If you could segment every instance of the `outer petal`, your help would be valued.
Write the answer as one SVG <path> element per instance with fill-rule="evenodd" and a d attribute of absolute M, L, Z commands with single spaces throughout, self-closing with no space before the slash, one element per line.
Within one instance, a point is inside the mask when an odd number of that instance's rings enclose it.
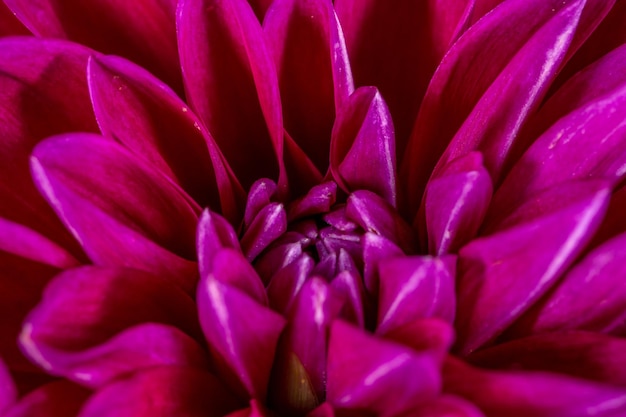
<path fill-rule="evenodd" d="M 0 192 L 0 216 L 29 228 L 52 240 L 81 260 L 85 257 L 71 235 L 65 230 L 43 198 L 39 194 L 34 186 L 28 170 L 28 159 L 35 145 L 46 136 L 68 131 L 98 131 L 90 104 L 85 75 L 85 67 L 90 50 L 81 46 L 60 41 L 40 40 L 33 38 L 7 38 L 0 40 L 0 117 Z"/>
<path fill-rule="evenodd" d="M 600 332 L 600 333 L 615 332 L 622 334 L 626 331 L 626 312 L 624 308 L 626 301 L 626 289 L 621 281 L 626 274 L 626 234 L 622 234 L 595 249 L 579 262 L 545 298 L 526 313 L 510 331 L 511 337 L 532 333 L 542 333 L 556 330 L 579 329 Z"/>
<path fill-rule="evenodd" d="M 109 370 L 104 369 L 104 375 L 78 375 L 72 369 L 80 365 L 80 358 L 72 358 L 71 352 L 78 352 L 102 344 L 121 331 L 139 323 L 152 322 L 168 324 L 178 327 L 194 337 L 200 337 L 193 300 L 181 290 L 162 278 L 138 270 L 84 267 L 67 271 L 57 276 L 45 290 L 41 303 L 30 313 L 25 322 L 20 337 L 21 346 L 29 357 L 50 372 L 66 374 L 74 372 L 73 378 L 89 384 L 93 378 L 94 386 L 103 383 Z M 108 351 L 116 350 L 114 341 Z M 99 359 L 92 354 L 92 363 Z M 117 340 L 118 346 L 125 342 Z M 85 359 L 89 359 L 89 354 L 84 354 Z"/>
<path fill-rule="evenodd" d="M 626 410 L 626 389 L 617 387 L 549 373 L 532 372 L 493 372 L 477 370 L 450 357 L 444 367 L 444 390 L 467 399 L 479 407 L 487 417 L 505 416 L 516 417 L 528 416 L 539 417 L 574 417 L 585 416 L 614 417 L 621 416 Z"/>
<path fill-rule="evenodd" d="M 190 206 L 182 191 L 116 143 L 94 135 L 78 134 L 70 134 L 49 139 L 39 145 L 34 152 L 31 161 L 33 175 L 37 185 L 66 226 L 81 243 L 85 251 L 96 264 L 111 266 L 127 266 L 154 272 L 169 277 L 186 290 L 191 290 L 195 285 L 196 276 L 195 265 L 191 261 L 195 256 L 194 242 L 198 208 Z"/>
<path fill-rule="evenodd" d="M 285 128 L 289 134 L 312 160 L 321 172 L 327 171 L 328 163 L 328 153 L 332 128 L 335 114 L 353 91 L 352 76 L 341 29 L 338 23 L 332 3 L 327 0 L 276 0 L 272 5 L 264 21 L 265 33 L 276 64 L 283 107 Z"/>
<path fill-rule="evenodd" d="M 424 201 L 425 227 L 427 231 L 429 253 L 439 255 L 455 251 L 474 238 L 487 212 L 491 198 L 493 188 L 489 174 L 482 163 L 482 157 L 476 153 L 471 153 L 450 163 L 444 170 L 441 176 L 429 182 L 427 186 Z M 416 221 L 422 221 L 421 215 Z"/>
<path fill-rule="evenodd" d="M 103 135 L 113 137 L 131 150 L 138 157 L 150 163 L 182 187 L 202 206 L 209 206 L 215 210 L 221 209 L 230 220 L 237 221 L 242 207 L 243 191 L 224 160 L 215 142 L 196 116 L 192 114 L 185 104 L 171 89 L 144 70 L 121 58 L 108 56 L 91 59 L 88 68 L 88 77 L 91 96 L 97 120 Z"/>
<path fill-rule="evenodd" d="M 505 2 L 464 34 L 445 57 L 431 81 L 418 117 L 402 165 L 402 176 L 408 176 L 405 191 L 409 209 L 414 212 L 419 205 L 425 183 L 449 142 L 465 122 L 465 126 L 457 137 L 455 147 L 450 149 L 442 162 L 446 162 L 478 146 L 487 151 L 486 164 L 490 171 L 498 171 L 515 134 L 531 109 L 539 104 L 572 39 L 585 1 L 537 0 L 515 0 Z M 518 80 L 526 86 L 517 89 L 512 80 Z M 506 112 L 499 107 L 506 105 Z"/>
<path fill-rule="evenodd" d="M 225 415 L 242 405 L 233 396 L 215 377 L 208 373 L 196 369 L 172 366 L 153 368 L 136 374 L 131 377 L 109 385 L 92 396 L 80 412 L 79 417 L 176 417 L 180 416 L 197 417 L 216 417 Z"/>
<path fill-rule="evenodd" d="M 544 334 L 527 337 L 482 350 L 471 356 L 468 360 L 479 366 L 497 369 L 538 370 L 562 373 L 610 384 L 626 386 L 626 340 L 597 333 L 575 331 L 571 332 L 564 331 L 556 333 Z"/>
<path fill-rule="evenodd" d="M 378 92 L 374 87 L 359 88 L 350 98 L 339 114 L 333 130 L 330 154 L 330 168 L 337 183 L 347 192 L 363 189 L 372 191 L 382 197 L 390 204 L 395 207 L 396 203 L 396 176 L 395 141 L 392 120 L 384 101 Z"/>
<path fill-rule="evenodd" d="M 391 415 L 397 412 L 409 409 L 437 395 L 440 383 L 439 372 L 434 355 L 417 353 L 412 350 L 391 342 L 381 340 L 368 335 L 363 331 L 337 320 L 331 328 L 328 356 L 328 368 L 327 401 L 337 409 L 353 409 Z"/>
<path fill-rule="evenodd" d="M 452 256 L 447 256 L 443 258 L 419 257 L 407 257 L 381 261 L 378 266 L 380 277 L 380 289 L 377 332 L 384 334 L 395 328 L 421 318 L 438 317 L 451 323 L 454 321 L 455 307 L 455 285 L 454 281 L 456 258 Z"/>
<path fill-rule="evenodd" d="M 285 324 L 283 318 L 238 289 L 220 281 L 218 277 L 210 275 L 200 281 L 197 296 L 200 321 L 220 375 L 230 388 L 242 398 L 251 398 L 264 399 L 269 379 L 277 342 Z"/>
<path fill-rule="evenodd" d="M 89 395 L 89 392 L 83 388 L 67 381 L 56 381 L 43 386 L 20 399 L 17 403 L 3 414 L 3 417 L 29 417 L 33 416 L 50 417 L 72 417 L 77 415 L 83 403 Z"/>
<path fill-rule="evenodd" d="M 285 187 L 284 166 L 282 161 L 283 149 L 283 130 L 280 98 L 275 67 L 267 50 L 262 29 L 249 4 L 244 0 L 225 1 L 209 0 L 183 0 L 178 5 L 178 39 L 187 95 L 190 103 L 212 134 L 243 186 L 247 188 L 257 179 L 263 177 L 278 179 L 281 189 Z"/>
<path fill-rule="evenodd" d="M 521 208 L 512 218 L 508 229 L 492 235 L 475 240 L 461 250 L 459 259 L 458 304 L 456 328 L 458 332 L 458 350 L 464 355 L 480 347 L 498 335 L 550 288 L 583 248 L 597 227 L 607 205 L 608 191 L 604 183 L 590 182 L 586 183 L 575 183 L 567 188 L 558 188 L 551 193 L 535 196 L 531 202 Z"/>
<path fill-rule="evenodd" d="M 17 16 L 32 32 L 41 37 L 65 38 L 91 47 L 100 51 L 123 56 L 147 68 L 178 91 L 182 92 L 182 86 L 177 53 L 174 15 L 176 2 L 171 0 L 141 0 L 130 2 L 119 0 L 95 0 L 88 3 L 78 0 L 44 0 L 33 2 L 26 0 L 6 0 L 5 2 Z"/>
<path fill-rule="evenodd" d="M 415 1 L 409 0 L 390 2 L 383 0 L 335 0 L 335 7 L 346 36 L 346 41 L 354 73 L 355 81 L 358 86 L 374 85 L 378 87 L 389 106 L 396 127 L 398 143 L 397 150 L 399 156 L 403 152 L 425 90 L 436 67 L 449 46 L 463 29 L 474 2 L 465 0 L 460 1 L 442 0 Z"/>

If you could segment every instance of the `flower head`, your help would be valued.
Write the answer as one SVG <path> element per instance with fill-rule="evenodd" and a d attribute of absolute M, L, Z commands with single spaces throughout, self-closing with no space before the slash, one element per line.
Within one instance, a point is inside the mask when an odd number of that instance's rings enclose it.
<path fill-rule="evenodd" d="M 0 415 L 95 416 L 450 416 L 618 416 L 626 412 L 625 307 L 626 236 L 624 179 L 626 162 L 626 2 L 619 0 L 389 1 L 373 0 L 229 0 L 45 1 L 2 0 L 0 16 Z"/>

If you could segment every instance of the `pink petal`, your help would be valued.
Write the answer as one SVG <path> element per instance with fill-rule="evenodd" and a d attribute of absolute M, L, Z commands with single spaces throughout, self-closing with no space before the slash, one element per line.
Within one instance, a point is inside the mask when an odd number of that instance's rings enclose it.
<path fill-rule="evenodd" d="M 414 256 L 381 261 L 378 266 L 380 277 L 380 282 L 377 333 L 384 334 L 396 327 L 409 323 L 419 318 L 438 317 L 450 323 L 454 322 L 455 308 L 455 273 L 456 257 L 448 256 L 442 258 L 420 257 Z"/>
<path fill-rule="evenodd" d="M 31 359 L 49 371 L 61 371 L 64 365 L 64 358 L 56 352 L 76 352 L 102 344 L 121 331 L 137 324 L 148 322 L 168 324 L 175 326 L 195 337 L 200 337 L 194 302 L 187 294 L 163 278 L 137 270 L 94 267 L 83 267 L 66 271 L 54 278 L 45 291 L 41 302 L 28 316 L 23 326 L 20 338 L 21 347 Z"/>
<path fill-rule="evenodd" d="M 241 241 L 242 250 L 249 262 L 252 261 L 275 240 L 281 236 L 287 229 L 287 216 L 283 205 L 279 203 L 271 203 L 265 207 L 260 211 L 242 236 Z"/>
<path fill-rule="evenodd" d="M 212 271 L 214 259 L 219 250 L 229 248 L 240 251 L 239 243 L 237 235 L 232 226 L 221 216 L 207 209 L 202 212 L 197 229 L 197 250 L 198 264 L 201 276 L 206 276 Z"/>
<path fill-rule="evenodd" d="M 337 185 L 334 181 L 330 181 L 315 186 L 310 189 L 305 196 L 291 202 L 287 208 L 287 217 L 290 222 L 296 220 L 318 214 L 328 213 L 336 202 L 337 190 Z"/>
<path fill-rule="evenodd" d="M 482 350 L 471 356 L 468 360 L 479 366 L 495 369 L 538 370 L 555 372 L 610 384 L 626 386 L 626 340 L 597 333 L 572 331 L 574 332 L 560 331 L 562 332 L 530 336 Z"/>
<path fill-rule="evenodd" d="M 374 298 L 378 298 L 379 286 L 379 272 L 378 265 L 381 260 L 405 256 L 404 252 L 393 242 L 373 232 L 366 232 L 362 238 L 364 264 L 363 273 L 364 283 L 368 291 Z"/>
<path fill-rule="evenodd" d="M 256 301 L 258 303 L 264 305 L 268 304 L 267 297 L 263 283 L 251 264 L 249 263 L 241 252 L 228 248 L 221 248 L 215 254 L 213 260 L 212 268 L 207 275 L 212 274 L 219 282 L 237 289 Z"/>
<path fill-rule="evenodd" d="M 176 95 L 172 90 L 143 69 L 124 59 L 109 56 L 91 59 L 88 66 L 88 78 L 91 96 L 97 119 L 103 135 L 115 138 L 140 158 L 148 162 L 180 185 L 202 206 L 209 206 L 215 210 L 221 209 L 230 218 L 236 218 L 243 198 L 243 191 L 226 164 L 213 139 L 201 126 L 201 122 Z"/>
<path fill-rule="evenodd" d="M 0 413 L 7 409 L 16 402 L 17 398 L 17 389 L 10 374 L 8 369 L 0 357 Z"/>
<path fill-rule="evenodd" d="M 626 154 L 624 144 L 626 140 L 626 81 L 600 97 L 587 103 L 561 118 L 534 143 L 515 165 L 494 197 L 492 210 L 496 213 L 506 213 L 538 191 L 575 178 L 602 178 L 617 184 L 625 175 Z M 584 90 L 577 88 L 571 94 L 585 94 Z M 596 83 L 599 77 L 594 77 L 590 82 Z"/>
<path fill-rule="evenodd" d="M 443 395 L 433 401 L 421 406 L 407 414 L 413 417 L 484 417 L 484 414 L 473 404 L 459 397 L 448 395 Z"/>
<path fill-rule="evenodd" d="M 329 285 L 319 278 L 312 278 L 306 282 L 294 301 L 288 313 L 288 324 L 277 348 L 277 353 L 270 391 L 270 399 L 280 413 L 290 413 L 308 411 L 317 406 L 326 393 L 326 351 L 328 332 L 331 323 L 338 315 L 341 308 L 341 300 L 335 296 Z"/>
<path fill-rule="evenodd" d="M 482 164 L 482 157 L 476 153 L 470 153 L 465 156 L 451 162 L 443 171 L 441 176 L 430 181 L 427 185 L 424 204 L 425 210 L 425 223 L 427 231 L 429 253 L 439 255 L 456 251 L 475 237 L 488 209 L 492 193 L 492 186 L 489 174 Z"/>
<path fill-rule="evenodd" d="M 419 318 L 412 321 L 394 328 L 384 334 L 384 338 L 398 343 L 419 352 L 429 351 L 437 359 L 438 363 L 442 363 L 454 341 L 454 330 L 451 324 L 438 318 Z"/>
<path fill-rule="evenodd" d="M 341 314 L 342 318 L 363 328 L 366 326 L 366 319 L 369 323 L 371 306 L 365 290 L 362 278 L 357 271 L 343 270 L 337 274 L 331 282 L 331 286 L 342 299 L 344 303 Z"/>
<path fill-rule="evenodd" d="M 614 417 L 621 416 L 626 410 L 626 389 L 545 372 L 494 372 L 478 370 L 450 357 L 444 367 L 444 391 L 465 398 L 480 408 L 487 417 L 505 416 L 510 417 L 572 417 L 585 416 Z"/>
<path fill-rule="evenodd" d="M 277 179 L 282 189 L 285 185 L 283 159 L 283 131 L 280 98 L 275 68 L 266 47 L 262 28 L 248 3 L 244 0 L 237 0 L 225 2 L 213 0 L 183 0 L 178 5 L 178 38 L 184 79 L 189 102 L 211 133 L 244 187 L 248 188 L 256 179 L 264 177 Z"/>
<path fill-rule="evenodd" d="M 372 232 L 381 236 L 392 242 L 404 251 L 409 253 L 416 252 L 417 246 L 417 240 L 414 231 L 394 209 L 381 197 L 370 191 L 360 190 L 351 194 L 348 198 L 346 209 L 346 213 L 347 217 L 357 223 L 364 231 Z"/>
<path fill-rule="evenodd" d="M 373 85 L 378 87 L 388 105 L 396 127 L 397 147 L 399 156 L 404 150 L 421 101 L 432 74 L 449 45 L 462 30 L 474 1 L 429 0 L 416 2 L 411 0 L 390 3 L 384 0 L 335 0 L 335 7 L 346 36 L 346 42 L 357 86 Z"/>
<path fill-rule="evenodd" d="M 222 416 L 237 408 L 241 405 L 228 390 L 223 387 L 220 381 L 210 374 L 197 369 L 172 366 L 163 366 L 136 373 L 129 378 L 110 384 L 92 396 L 85 405 L 78 416 L 83 417 L 174 417 L 178 416 L 195 417 L 215 417 Z"/>
<path fill-rule="evenodd" d="M 194 287 L 196 280 L 194 242 L 198 208 L 190 206 L 182 191 L 116 143 L 95 135 L 79 134 L 68 134 L 46 140 L 36 147 L 31 160 L 32 173 L 38 187 L 70 231 L 82 245 L 85 251 L 96 264 L 110 266 L 127 266 L 154 272 L 169 277 L 189 292 Z"/>
<path fill-rule="evenodd" d="M 264 18 L 265 14 L 270 6 L 273 0 L 248 0 L 249 5 L 250 4 L 254 11 L 259 21 L 262 22 Z"/>
<path fill-rule="evenodd" d="M 347 192 L 363 189 L 372 191 L 382 197 L 390 204 L 395 207 L 396 199 L 395 141 L 392 120 L 384 101 L 375 87 L 359 88 L 350 98 L 339 114 L 333 130 L 330 153 L 330 160 L 332 175 L 340 186 Z"/>
<path fill-rule="evenodd" d="M 301 253 L 297 258 L 277 271 L 272 277 L 267 289 L 270 305 L 272 309 L 280 313 L 285 314 L 289 308 L 304 284 L 311 274 L 316 262 L 307 254 Z"/>
<path fill-rule="evenodd" d="M 36 144 L 45 137 L 67 131 L 98 131 L 90 104 L 85 74 L 85 67 L 89 54 L 93 52 L 82 46 L 59 41 L 40 40 L 32 38 L 5 38 L 0 40 L 0 115 L 0 135 L 3 139 L 0 144 L 0 193 L 3 197 L 0 202 L 0 216 L 31 229 L 58 244 L 80 260 L 85 259 L 79 246 L 59 221 L 44 199 L 38 193 L 29 174 L 29 156 Z"/>
<path fill-rule="evenodd" d="M 622 283 L 622 278 L 626 273 L 626 234 L 622 234 L 595 249 L 566 274 L 557 287 L 525 314 L 511 330 L 512 335 L 547 332 L 556 330 L 579 329 L 605 333 L 613 331 L 626 331 L 624 306 L 626 302 L 626 289 Z"/>
<path fill-rule="evenodd" d="M 285 130 L 312 160 L 320 171 L 325 172 L 328 166 L 328 154 L 331 132 L 336 112 L 353 91 L 352 78 L 342 33 L 337 20 L 332 4 L 324 0 L 297 1 L 293 0 L 275 0 L 267 14 L 263 24 L 268 44 L 276 64 L 283 106 Z"/>
<path fill-rule="evenodd" d="M 456 133 L 455 144 L 449 149 L 440 164 L 479 147 L 486 152 L 485 163 L 490 172 L 497 172 L 517 131 L 531 109 L 537 106 L 560 64 L 574 33 L 584 2 L 579 0 L 564 2 L 560 0 L 512 0 L 504 3 L 467 31 L 450 50 L 435 73 L 426 94 L 401 166 L 401 177 L 407 178 L 404 190 L 408 209 L 413 212 L 417 211 L 425 184 L 437 162 Z M 545 63 L 546 71 L 540 73 Z M 513 81 L 521 87 L 512 86 Z"/>
<path fill-rule="evenodd" d="M 104 0 L 97 0 L 87 3 L 76 0 L 45 0 L 34 2 L 26 0 L 7 0 L 6 3 L 22 22 L 27 27 L 38 36 L 48 38 L 65 38 L 88 46 L 105 53 L 123 56 L 148 69 L 179 92 L 182 92 L 182 87 L 176 42 L 175 23 L 175 2 L 171 0 L 140 0 L 132 2 Z"/>
<path fill-rule="evenodd" d="M 585 246 L 605 212 L 609 193 L 606 184 L 602 182 L 576 182 L 567 187 L 558 187 L 543 194 L 537 195 L 502 224 L 499 232 L 473 241 L 462 249 L 459 256 L 458 304 L 456 328 L 458 332 L 458 351 L 467 354 L 487 343 L 499 334 L 544 294 L 555 282 Z"/>
<path fill-rule="evenodd" d="M 333 408 L 329 403 L 325 402 L 321 404 L 318 407 L 307 414 L 306 417 L 335 417 L 335 414 Z"/>
<path fill-rule="evenodd" d="M 327 401 L 337 409 L 350 409 L 390 415 L 411 408 L 436 396 L 440 388 L 439 370 L 434 357 L 429 354 L 421 354 L 397 344 L 379 339 L 340 321 L 335 321 L 331 328 L 328 352 L 328 364 Z"/>
<path fill-rule="evenodd" d="M 263 208 L 269 204 L 278 200 L 278 188 L 275 182 L 266 178 L 261 178 L 252 184 L 248 192 L 244 217 L 244 226 L 249 227 L 252 222 Z"/>
<path fill-rule="evenodd" d="M 231 389 L 242 398 L 264 399 L 265 397 L 277 343 L 285 323 L 283 318 L 236 288 L 221 282 L 214 276 L 210 275 L 200 281 L 197 294 L 198 312 L 205 336 L 215 360 L 218 373 Z"/>
<path fill-rule="evenodd" d="M 48 417 L 72 417 L 77 415 L 82 405 L 89 395 L 89 392 L 83 388 L 67 381 L 56 381 L 43 386 L 20 399 L 15 405 L 7 410 L 3 417 L 29 417 L 33 416 Z"/>

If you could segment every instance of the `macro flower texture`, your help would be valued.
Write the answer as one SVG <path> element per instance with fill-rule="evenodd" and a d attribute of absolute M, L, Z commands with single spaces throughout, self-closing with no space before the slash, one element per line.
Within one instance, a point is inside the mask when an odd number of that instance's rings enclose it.
<path fill-rule="evenodd" d="M 0 5 L 0 415 L 4 417 L 358 417 L 625 417 L 626 403 L 626 0 L 1 0 Z"/>

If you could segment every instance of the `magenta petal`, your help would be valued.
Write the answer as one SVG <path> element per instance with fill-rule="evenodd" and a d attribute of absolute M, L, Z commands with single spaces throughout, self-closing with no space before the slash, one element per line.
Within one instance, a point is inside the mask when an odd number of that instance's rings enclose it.
<path fill-rule="evenodd" d="M 365 328 L 366 322 L 366 313 L 369 313 L 368 309 L 369 305 L 362 278 L 356 271 L 343 270 L 332 279 L 331 286 L 339 296 L 343 298 L 344 305 L 341 314 L 342 318 L 356 324 L 361 328 Z"/>
<path fill-rule="evenodd" d="M 375 192 L 395 208 L 396 202 L 396 171 L 395 140 L 392 121 L 386 105 L 382 97 L 374 87 L 359 88 L 350 98 L 339 114 L 333 128 L 330 155 L 330 167 L 333 176 L 339 185 L 347 192 L 363 189 Z"/>
<path fill-rule="evenodd" d="M 520 339 L 482 350 L 468 358 L 471 363 L 484 367 L 497 369 L 538 370 L 562 373 L 615 385 L 626 386 L 626 340 L 598 333 L 572 331 L 537 335 Z"/>
<path fill-rule="evenodd" d="M 196 278 L 195 263 L 190 260 L 195 258 L 195 232 L 198 208 L 190 206 L 182 191 L 116 143 L 95 135 L 79 134 L 69 134 L 48 139 L 38 145 L 31 159 L 32 172 L 36 183 L 66 226 L 75 236 L 94 263 L 106 266 L 127 266 L 154 272 L 169 277 L 190 292 L 195 286 Z"/>
<path fill-rule="evenodd" d="M 146 71 L 130 62 L 117 57 L 91 58 L 88 67 L 88 77 L 91 96 L 97 120 L 103 135 L 115 138 L 140 158 L 149 162 L 164 174 L 179 184 L 202 206 L 210 205 L 213 210 L 222 209 L 230 218 L 236 217 L 238 208 L 243 198 L 243 191 L 227 166 L 212 137 L 202 128 L 199 120 L 176 94 Z"/>
<path fill-rule="evenodd" d="M 362 239 L 364 263 L 363 274 L 364 283 L 369 293 L 377 298 L 379 290 L 379 280 L 378 263 L 385 259 L 404 256 L 403 251 L 393 242 L 373 232 L 369 232 L 364 234 Z"/>
<path fill-rule="evenodd" d="M 46 369 L 54 369 L 54 351 L 77 351 L 95 346 L 106 341 L 119 332 L 136 324 L 148 322 L 168 324 L 178 327 L 192 336 L 200 337 L 194 302 L 187 294 L 163 278 L 137 270 L 105 268 L 89 266 L 70 270 L 56 276 L 46 289 L 41 302 L 28 316 L 23 326 L 20 341 L 24 352 L 34 361 Z"/>
<path fill-rule="evenodd" d="M 332 3 L 325 0 L 298 1 L 294 0 L 275 0 L 268 12 L 263 24 L 268 44 L 272 52 L 277 69 L 283 107 L 285 129 L 294 140 L 312 160 L 320 171 L 326 171 L 328 164 L 328 154 L 331 132 L 336 112 L 353 91 L 352 78 L 342 33 L 337 20 Z"/>
<path fill-rule="evenodd" d="M 308 191 L 306 195 L 290 203 L 287 208 L 287 216 L 289 221 L 297 220 L 306 217 L 318 214 L 327 213 L 332 208 L 336 201 L 337 185 L 334 181 L 330 181 L 314 186 Z"/>
<path fill-rule="evenodd" d="M 449 395 L 443 395 L 433 401 L 421 406 L 407 414 L 413 417 L 484 417 L 484 415 L 479 408 L 478 408 L 470 402 L 463 399 L 462 398 Z"/>
<path fill-rule="evenodd" d="M 306 417 L 335 417 L 334 409 L 333 408 L 329 403 L 325 402 L 321 404 L 316 408 L 307 414 Z"/>
<path fill-rule="evenodd" d="M 395 328 L 384 334 L 384 338 L 396 342 L 419 352 L 428 351 L 434 355 L 437 359 L 438 363 L 442 363 L 454 341 L 454 330 L 451 324 L 438 318 L 419 318 Z"/>
<path fill-rule="evenodd" d="M 220 375 L 226 382 L 230 388 L 242 398 L 264 399 L 269 379 L 277 342 L 285 324 L 285 320 L 273 311 L 257 302 L 241 291 L 219 281 L 216 277 L 210 275 L 200 281 L 197 294 L 198 312 L 206 339 L 215 358 L 216 366 Z"/>
<path fill-rule="evenodd" d="M 193 339 L 175 327 L 154 323 L 145 323 L 128 328 L 100 345 L 80 350 L 66 350 L 40 344 L 35 347 L 38 362 L 45 361 L 46 370 L 52 374 L 65 377 L 78 383 L 93 388 L 101 387 L 115 379 L 131 373 L 156 366 L 167 365 L 187 366 L 202 369 L 208 366 L 205 350 Z M 29 340 L 30 334 L 22 333 L 22 342 L 31 354 L 35 354 L 33 348 L 36 344 Z"/>
<path fill-rule="evenodd" d="M 582 250 L 597 227 L 606 210 L 609 194 L 606 184 L 602 182 L 577 182 L 566 188 L 560 187 L 535 197 L 510 218 L 508 228 L 499 232 L 473 241 L 462 249 L 459 256 L 458 303 L 456 328 L 458 332 L 458 350 L 463 354 L 467 354 L 490 341 L 522 314 L 548 290 Z"/>
<path fill-rule="evenodd" d="M 17 256 L 54 267 L 59 268 L 67 268 L 78 266 L 79 262 L 69 253 L 64 249 L 48 238 L 29 228 L 0 217 L 0 249 Z"/>
<path fill-rule="evenodd" d="M 617 185 L 625 176 L 626 152 L 626 81 L 617 88 L 577 109 L 560 119 L 538 139 L 534 143 L 515 165 L 494 197 L 492 210 L 496 213 L 507 213 L 531 195 L 546 188 L 577 178 L 583 179 L 590 178 L 606 179 Z"/>
<path fill-rule="evenodd" d="M 544 93 L 547 84 L 553 76 L 572 37 L 584 2 L 580 0 L 513 0 L 505 2 L 472 27 L 451 47 L 433 76 L 418 116 L 401 168 L 401 177 L 408 178 L 402 191 L 406 195 L 408 208 L 413 214 L 419 206 L 425 184 L 446 147 L 467 119 L 463 134 L 458 136 L 456 150 L 445 157 L 444 163 L 465 152 L 476 149 L 477 140 L 482 142 L 481 148 L 489 152 L 485 159 L 489 171 L 499 165 L 508 148 L 506 144 L 511 140 L 530 109 L 523 105 L 536 106 Z M 483 140 L 479 134 L 482 128 L 492 127 Z M 467 149 L 461 149 L 464 136 L 469 141 Z M 541 76 L 541 67 L 546 63 L 546 73 Z M 511 84 L 519 81 L 524 87 L 516 87 Z"/>
<path fill-rule="evenodd" d="M 295 260 L 278 270 L 272 277 L 267 289 L 268 296 L 272 309 L 280 313 L 285 314 L 290 307 L 293 301 L 310 275 L 315 265 L 315 261 L 307 254 L 301 253 Z"/>
<path fill-rule="evenodd" d="M 265 178 L 263 178 L 258 180 L 251 186 L 247 196 L 244 218 L 244 226 L 249 227 L 252 222 L 263 208 L 272 202 L 276 202 L 278 197 L 278 188 L 275 182 Z"/>
<path fill-rule="evenodd" d="M 132 2 L 120 0 L 96 0 L 86 3 L 79 0 L 45 0 L 34 2 L 26 0 L 7 0 L 6 3 L 23 23 L 34 33 L 41 37 L 65 38 L 91 47 L 102 52 L 123 56 L 147 68 L 179 92 L 182 92 L 182 87 L 176 42 L 175 23 L 175 0 L 139 0 Z"/>
<path fill-rule="evenodd" d="M 183 0 L 178 4 L 178 40 L 187 96 L 192 107 L 200 117 L 215 139 L 243 186 L 247 188 L 258 178 L 265 177 L 278 180 L 281 189 L 285 185 L 283 156 L 283 130 L 280 98 L 275 67 L 265 44 L 265 35 L 249 4 L 244 0 L 225 1 L 207 0 Z"/>
<path fill-rule="evenodd" d="M 265 207 L 260 211 L 242 236 L 241 241 L 242 250 L 248 260 L 252 261 L 275 240 L 281 236 L 287 229 L 287 216 L 283 205 L 279 203 L 271 203 Z"/>
<path fill-rule="evenodd" d="M 397 245 L 403 250 L 408 253 L 416 252 L 417 246 L 417 240 L 414 231 L 394 209 L 381 197 L 369 191 L 363 190 L 352 193 L 348 198 L 346 212 L 347 217 L 357 223 L 366 231 L 374 233 L 383 237 Z"/>
<path fill-rule="evenodd" d="M 439 368 L 433 355 L 421 354 L 397 344 L 379 339 L 340 321 L 335 321 L 331 328 L 328 357 L 327 401 L 337 409 L 353 409 L 375 413 L 393 414 L 411 408 L 432 398 L 439 392 L 440 386 Z"/>
<path fill-rule="evenodd" d="M 206 209 L 202 214 L 199 221 L 197 229 L 197 253 L 200 276 L 205 276 L 212 271 L 214 258 L 219 250 L 226 248 L 236 249 L 240 251 L 239 243 L 237 235 L 230 223 L 218 214 Z"/>
<path fill-rule="evenodd" d="M 446 256 L 442 258 L 420 257 L 414 256 L 381 261 L 378 266 L 380 277 L 380 283 L 377 333 L 384 334 L 396 327 L 406 324 L 420 318 L 438 317 L 450 323 L 454 322 L 455 308 L 455 271 L 456 257 Z"/>
<path fill-rule="evenodd" d="M 468 17 L 473 1 L 441 0 L 415 1 L 411 0 L 397 1 L 392 3 L 384 0 L 336 0 L 335 5 L 339 19 L 344 30 L 356 84 L 360 86 L 374 85 L 378 87 L 388 104 L 396 126 L 399 153 L 403 152 L 425 90 L 432 74 L 450 44 L 462 30 Z"/>
<path fill-rule="evenodd" d="M 89 395 L 89 391 L 85 389 L 67 381 L 57 381 L 45 385 L 31 392 L 22 398 L 12 407 L 7 410 L 3 417 L 30 417 L 34 416 L 43 417 L 73 417 L 77 415 L 83 404 Z"/>
<path fill-rule="evenodd" d="M 23 37 L 23 38 L 0 38 L 0 112 L 2 119 L 0 126 L 0 191 L 0 216 L 29 228 L 52 240 L 81 259 L 85 257 L 77 244 L 38 192 L 29 173 L 29 157 L 35 145 L 45 137 L 68 131 L 88 131 L 97 132 L 98 128 L 90 104 L 85 72 L 87 60 L 92 51 L 82 46 L 61 41 L 54 41 Z"/>
<path fill-rule="evenodd" d="M 626 234 L 621 234 L 595 249 L 566 274 L 558 286 L 541 301 L 525 314 L 511 330 L 511 335 L 548 332 L 556 330 L 577 329 L 594 331 L 602 333 L 615 332 L 622 334 L 626 331 L 626 314 L 624 307 L 626 300 L 626 289 L 622 282 L 623 277 L 626 276 Z"/>
<path fill-rule="evenodd" d="M 477 406 L 489 417 L 503 416 L 512 417 L 570 417 L 587 416 L 610 417 L 622 416 L 626 409 L 626 389 L 556 374 L 541 372 L 502 372 L 478 370 L 450 357 L 444 367 L 444 391 L 466 398 Z"/>
<path fill-rule="evenodd" d="M 23 35 L 30 35 L 30 32 L 26 28 L 7 7 L 4 2 L 0 2 L 0 36 Z"/>
<path fill-rule="evenodd" d="M 222 283 L 237 289 L 256 301 L 258 303 L 262 305 L 268 305 L 267 297 L 263 283 L 252 266 L 240 252 L 229 248 L 218 249 L 213 258 L 212 268 L 209 273 L 213 275 L 215 279 Z"/>
<path fill-rule="evenodd" d="M 9 408 L 17 399 L 17 389 L 10 374 L 8 369 L 0 357 L 0 414 L 5 410 Z"/>
<path fill-rule="evenodd" d="M 482 164 L 482 157 L 476 153 L 471 153 L 450 163 L 439 177 L 431 180 L 427 185 L 425 196 L 425 221 L 428 238 L 428 247 L 431 254 L 441 255 L 445 253 L 455 252 L 466 243 L 474 238 L 485 216 L 491 200 L 492 190 L 492 184 L 489 174 Z"/>
<path fill-rule="evenodd" d="M 136 373 L 128 379 L 124 379 L 106 386 L 91 397 L 80 412 L 79 417 L 175 417 L 179 416 L 192 417 L 220 417 L 236 409 L 241 405 L 233 396 L 215 377 L 208 373 L 197 369 L 173 366 L 163 366 Z"/>
<path fill-rule="evenodd" d="M 288 313 L 288 323 L 277 350 L 277 357 L 272 377 L 272 386 L 277 388 L 270 391 L 270 398 L 280 412 L 285 414 L 310 410 L 317 406 L 324 397 L 326 389 L 326 351 L 328 332 L 330 324 L 338 315 L 341 308 L 341 300 L 335 296 L 330 286 L 320 278 L 312 278 L 306 282 L 294 301 Z"/>

